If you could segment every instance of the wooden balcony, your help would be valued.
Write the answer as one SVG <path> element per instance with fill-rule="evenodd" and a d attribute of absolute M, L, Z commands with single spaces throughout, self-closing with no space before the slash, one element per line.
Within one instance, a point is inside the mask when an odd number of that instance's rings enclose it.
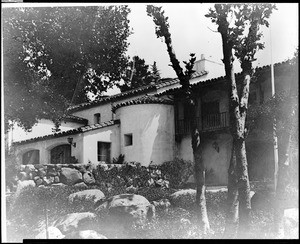
<path fill-rule="evenodd" d="M 229 125 L 228 112 L 222 112 L 224 113 L 210 114 L 206 115 L 202 117 L 198 117 L 196 118 L 197 128 L 198 128 L 200 132 L 213 131 L 215 131 L 223 129 L 228 127 Z M 186 135 L 190 133 L 190 124 L 188 120 L 183 119 L 181 120 L 176 120 L 175 123 L 175 129 L 176 135 Z"/>

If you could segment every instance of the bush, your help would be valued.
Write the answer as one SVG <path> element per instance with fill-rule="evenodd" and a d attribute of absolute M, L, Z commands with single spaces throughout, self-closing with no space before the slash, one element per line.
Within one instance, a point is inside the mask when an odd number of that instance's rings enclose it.
<path fill-rule="evenodd" d="M 5 150 L 5 173 L 6 185 L 10 191 L 14 191 L 16 187 L 17 183 L 17 176 L 19 169 L 18 162 L 17 164 L 17 159 L 13 150 L 12 148 L 12 151 Z"/>
<path fill-rule="evenodd" d="M 21 241 L 26 238 L 33 239 L 37 233 L 38 235 L 39 224 L 45 220 L 45 210 L 47 207 L 48 213 L 49 224 L 59 217 L 74 212 L 79 212 L 86 211 L 86 209 L 94 209 L 86 202 L 78 201 L 76 204 L 70 205 L 68 201 L 68 197 L 70 194 L 82 190 L 77 187 L 71 186 L 39 187 L 27 186 L 23 189 L 18 197 L 13 202 L 7 212 L 7 218 L 9 223 L 8 228 L 8 238 L 16 238 L 9 241 Z"/>
<path fill-rule="evenodd" d="M 166 162 L 161 165 L 157 166 L 161 171 L 163 175 L 169 182 L 171 188 L 175 188 L 177 189 L 183 187 L 189 178 L 194 172 L 194 165 L 192 161 L 188 161 L 181 159 L 176 158 L 174 161 L 170 161 Z"/>

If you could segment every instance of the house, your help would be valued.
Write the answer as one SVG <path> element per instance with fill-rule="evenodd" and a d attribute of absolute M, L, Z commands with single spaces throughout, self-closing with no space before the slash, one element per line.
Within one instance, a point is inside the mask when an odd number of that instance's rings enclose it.
<path fill-rule="evenodd" d="M 125 161 L 135 161 L 147 166 L 151 163 L 160 164 L 166 161 L 170 161 L 177 157 L 187 160 L 193 160 L 189 123 L 186 119 L 186 112 L 181 94 L 181 87 L 178 79 L 163 79 L 159 82 L 111 96 L 104 97 L 100 100 L 69 107 L 69 114 L 62 126 L 62 131 L 57 133 L 50 132 L 51 126 L 47 121 L 43 121 L 34 127 L 25 140 L 16 139 L 16 132 L 9 135 L 15 139 L 13 143 L 18 160 L 21 164 L 72 163 L 75 157 L 80 163 L 97 162 L 111 163 L 121 154 L 125 156 Z M 204 145 L 203 157 L 207 172 L 207 183 L 214 185 L 225 185 L 227 181 L 227 172 L 231 154 L 232 139 L 229 130 L 230 119 L 228 114 L 229 102 L 225 87 L 224 69 L 222 64 L 211 61 L 202 56 L 195 64 L 195 72 L 191 80 L 193 91 L 198 95 L 197 108 L 197 125 L 201 133 Z M 250 177 L 272 177 L 274 171 L 273 160 L 273 144 L 261 141 L 259 136 L 252 135 L 247 139 L 247 150 L 253 151 L 248 158 Z M 258 69 L 259 77 L 255 82 L 251 83 L 250 103 L 260 103 L 271 96 L 270 66 L 265 66 Z M 288 61 L 281 63 L 275 64 L 275 79 L 276 93 L 286 89 L 293 75 L 287 72 Z"/>

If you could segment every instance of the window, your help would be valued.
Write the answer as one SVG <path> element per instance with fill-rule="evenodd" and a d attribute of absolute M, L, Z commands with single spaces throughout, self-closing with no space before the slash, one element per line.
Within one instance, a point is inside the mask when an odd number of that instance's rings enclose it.
<path fill-rule="evenodd" d="M 133 145 L 133 138 L 132 134 L 124 134 L 124 144 L 125 146 L 129 146 Z"/>
<path fill-rule="evenodd" d="M 31 150 L 23 154 L 22 159 L 22 161 L 24 165 L 29 164 L 39 164 L 39 150 Z"/>
<path fill-rule="evenodd" d="M 97 155 L 98 161 L 103 161 L 107 163 L 110 163 L 110 157 L 111 143 L 107 142 L 102 142 L 98 141 L 97 148 Z"/>
<path fill-rule="evenodd" d="M 94 124 L 99 124 L 101 121 L 101 114 L 100 113 L 96 113 L 95 115 L 94 113 Z"/>
<path fill-rule="evenodd" d="M 69 144 L 63 144 L 65 145 L 60 145 L 53 148 L 50 153 L 51 157 L 51 164 L 70 164 L 71 154 L 71 145 Z"/>

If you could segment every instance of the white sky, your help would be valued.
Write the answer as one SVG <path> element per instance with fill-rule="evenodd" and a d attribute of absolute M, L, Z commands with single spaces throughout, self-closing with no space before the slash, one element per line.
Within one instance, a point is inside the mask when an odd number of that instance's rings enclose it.
<path fill-rule="evenodd" d="M 216 31 L 216 25 L 213 24 L 210 19 L 204 16 L 208 11 L 209 7 L 213 7 L 213 3 L 156 3 L 155 6 L 162 6 L 165 11 L 165 15 L 169 17 L 170 31 L 172 37 L 173 45 L 177 58 L 181 61 L 188 61 L 190 53 L 194 52 L 199 60 L 202 53 L 207 58 L 218 62 L 222 62 L 222 51 L 221 34 L 212 31 Z M 146 4 L 135 3 L 129 5 L 132 10 L 129 17 L 131 26 L 134 30 L 134 34 L 129 37 L 130 46 L 128 52 L 129 56 L 138 55 L 145 60 L 147 64 L 152 64 L 156 61 L 162 77 L 175 77 L 176 75 L 171 66 L 168 66 L 170 63 L 165 43 L 156 38 L 154 23 L 150 17 L 146 15 Z M 270 18 L 272 42 L 272 57 L 274 63 L 283 61 L 293 56 L 294 51 L 298 45 L 298 3 L 276 3 L 278 10 L 274 11 Z M 270 28 L 263 28 L 265 49 L 258 52 L 256 56 L 258 60 L 254 64 L 259 66 L 271 64 Z M 238 71 L 239 66 L 237 62 L 236 70 Z"/>
<path fill-rule="evenodd" d="M 201 54 L 205 54 L 206 59 L 207 58 L 221 63 L 222 55 L 221 35 L 212 31 L 217 29 L 208 17 L 203 16 L 208 12 L 209 7 L 213 7 L 214 3 L 153 3 L 156 6 L 162 6 L 165 11 L 165 15 L 169 17 L 170 31 L 172 37 L 173 45 L 177 57 L 183 66 L 182 61 L 188 61 L 190 53 L 195 53 L 198 60 Z M 274 63 L 283 61 L 293 56 L 294 51 L 298 45 L 298 3 L 275 3 L 278 9 L 273 12 L 270 19 L 271 28 L 266 28 L 263 31 L 264 35 L 265 49 L 258 52 L 256 56 L 258 60 L 253 64 L 259 66 L 271 64 L 271 47 L 270 42 L 272 41 L 272 55 Z M 146 13 L 146 5 L 151 3 L 121 3 L 129 5 L 131 12 L 129 15 L 130 25 L 134 33 L 129 37 L 128 41 L 130 44 L 128 51 L 129 56 L 137 55 L 141 58 L 145 59 L 146 64 L 152 65 L 155 60 L 161 73 L 161 77 L 177 77 L 172 68 L 169 66 L 170 62 L 165 43 L 156 37 L 154 24 L 152 20 Z M 110 3 L 99 4 L 93 3 L 31 3 L 15 4 L 5 3 L 1 5 L 5 7 L 28 6 L 47 6 L 110 5 Z M 236 65 L 236 72 L 240 71 L 238 62 Z M 272 34 L 270 39 L 270 29 Z"/>

